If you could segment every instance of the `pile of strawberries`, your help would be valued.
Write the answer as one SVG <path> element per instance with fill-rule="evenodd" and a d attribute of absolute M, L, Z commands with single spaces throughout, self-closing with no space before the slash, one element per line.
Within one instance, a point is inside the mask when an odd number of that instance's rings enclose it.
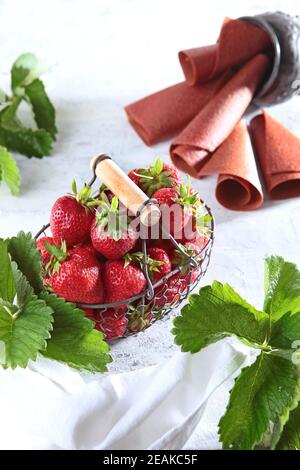
<path fill-rule="evenodd" d="M 177 302 L 188 283 L 192 283 L 197 277 L 199 268 L 185 269 L 160 281 L 186 260 L 171 242 L 161 236 L 157 240 L 146 239 L 147 251 L 146 261 L 142 248 L 142 243 L 138 230 L 133 228 L 131 223 L 134 218 L 127 214 L 117 197 L 109 190 L 102 186 L 97 194 L 93 196 L 91 187 L 86 184 L 80 192 L 73 181 L 72 193 L 58 198 L 52 207 L 50 222 L 52 236 L 41 237 L 36 244 L 42 257 L 44 283 L 48 290 L 68 301 L 83 305 L 87 316 L 95 322 L 95 328 L 103 332 L 108 341 L 122 336 L 128 331 L 139 331 L 145 328 L 160 314 L 163 307 L 173 305 Z M 190 220 L 193 232 L 187 241 L 184 237 L 178 238 L 176 233 L 179 224 L 170 219 L 170 232 L 188 255 L 198 255 L 209 240 L 203 230 L 199 230 L 197 216 L 203 208 L 197 193 L 188 185 L 184 185 L 176 169 L 158 160 L 148 168 L 133 169 L 128 175 L 148 196 L 156 199 L 161 207 L 177 204 L 180 208 L 181 214 L 179 225 L 183 226 Z M 138 303 L 126 301 L 147 289 L 147 281 L 144 272 L 145 261 L 154 289 L 154 296 L 141 314 Z M 89 308 L 88 305 L 107 304 L 118 304 L 113 308 Z"/>

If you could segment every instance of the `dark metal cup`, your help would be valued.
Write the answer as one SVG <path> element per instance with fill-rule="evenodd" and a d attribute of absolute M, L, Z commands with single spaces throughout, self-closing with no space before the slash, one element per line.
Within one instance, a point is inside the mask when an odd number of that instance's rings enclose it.
<path fill-rule="evenodd" d="M 298 87 L 300 88 L 300 16 L 291 16 L 282 12 L 268 12 L 258 15 L 241 17 L 240 19 L 251 23 L 263 29 L 268 33 L 273 45 L 273 63 L 271 71 L 268 77 L 262 86 L 258 91 L 253 102 L 256 105 L 265 107 L 280 103 L 288 100 L 295 96 L 297 87 L 297 80 L 299 80 Z"/>

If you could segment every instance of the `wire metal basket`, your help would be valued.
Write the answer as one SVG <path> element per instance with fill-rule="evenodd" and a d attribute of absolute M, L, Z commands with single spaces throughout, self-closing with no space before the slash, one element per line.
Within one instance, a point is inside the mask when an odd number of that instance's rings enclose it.
<path fill-rule="evenodd" d="M 183 257 L 183 263 L 155 283 L 151 280 L 148 269 L 147 256 L 147 247 L 149 240 L 141 238 L 141 250 L 143 254 L 142 269 L 147 282 L 145 290 L 136 296 L 108 304 L 97 304 L 93 305 L 77 303 L 78 307 L 95 313 L 93 320 L 97 329 L 104 331 L 109 342 L 139 333 L 149 327 L 156 321 L 166 319 L 171 312 L 178 308 L 196 286 L 207 271 L 210 260 L 212 248 L 214 241 L 214 220 L 210 208 L 200 199 L 206 214 L 210 216 L 208 231 L 209 237 L 205 245 L 197 255 L 190 255 L 175 239 L 171 234 L 167 233 L 160 220 L 160 227 L 165 237 Z M 149 205 L 155 205 L 156 201 L 146 197 L 137 213 L 138 217 L 143 209 Z M 47 235 L 50 222 L 42 227 L 35 237 L 37 240 L 42 234 Z M 94 176 L 88 185 L 92 186 L 96 179 L 96 165 L 93 165 Z M 104 160 L 103 156 L 99 156 L 97 163 Z M 114 189 L 106 184 L 115 194 Z M 121 328 L 116 328 L 116 321 Z M 111 158 L 104 155 L 105 159 Z M 97 176 L 100 176 L 98 171 Z"/>

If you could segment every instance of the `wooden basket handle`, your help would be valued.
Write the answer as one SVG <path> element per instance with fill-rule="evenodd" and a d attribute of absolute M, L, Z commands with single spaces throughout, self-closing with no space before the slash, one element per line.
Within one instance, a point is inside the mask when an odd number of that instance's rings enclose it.
<path fill-rule="evenodd" d="M 137 216 L 139 215 L 142 223 L 147 226 L 152 226 L 157 223 L 161 215 L 159 208 L 156 205 L 149 203 L 149 198 L 120 168 L 109 156 L 103 154 L 93 158 L 91 162 L 91 167 L 96 175 L 118 198 L 130 212 Z"/>

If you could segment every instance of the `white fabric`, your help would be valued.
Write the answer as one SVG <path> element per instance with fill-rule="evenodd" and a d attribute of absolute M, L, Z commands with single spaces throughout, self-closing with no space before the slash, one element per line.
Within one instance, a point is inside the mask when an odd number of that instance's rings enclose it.
<path fill-rule="evenodd" d="M 216 419 L 224 409 L 228 380 L 245 361 L 246 357 L 242 350 L 238 350 L 227 342 L 212 345 L 198 354 L 176 353 L 173 358 L 162 365 L 149 367 L 133 372 L 111 375 L 81 375 L 66 366 L 42 359 L 31 365 L 30 369 L 0 370 L 0 386 L 1 414 L 0 445 L 2 449 L 172 449 L 193 448 L 193 442 L 200 443 L 202 448 L 218 448 Z M 223 390 L 220 396 L 221 400 L 215 398 L 220 386 Z"/>

